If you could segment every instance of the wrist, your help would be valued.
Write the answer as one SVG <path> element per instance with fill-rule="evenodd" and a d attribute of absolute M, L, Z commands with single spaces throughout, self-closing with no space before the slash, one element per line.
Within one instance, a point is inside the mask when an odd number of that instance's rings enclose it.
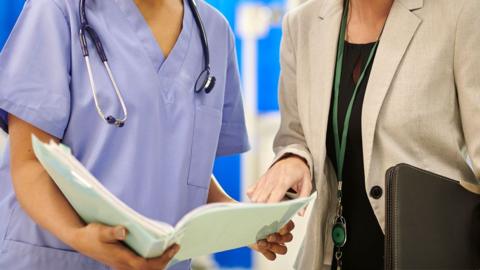
<path fill-rule="evenodd" d="M 289 159 L 298 160 L 303 162 L 308 168 L 308 164 L 307 160 L 300 156 L 293 154 L 289 153 L 287 154 L 280 159 L 281 160 Z"/>
<path fill-rule="evenodd" d="M 286 154 L 281 158 L 277 161 L 279 162 L 289 160 L 294 160 L 302 162 L 305 166 L 310 169 L 309 166 L 309 165 L 306 159 L 298 155 L 291 153 L 287 153 L 289 154 Z"/>
<path fill-rule="evenodd" d="M 85 226 L 80 226 L 76 227 L 64 228 L 58 235 L 60 240 L 61 240 L 69 246 L 76 250 L 78 250 L 79 249 L 78 245 L 79 241 L 77 240 L 82 239 L 82 234 L 84 230 Z"/>

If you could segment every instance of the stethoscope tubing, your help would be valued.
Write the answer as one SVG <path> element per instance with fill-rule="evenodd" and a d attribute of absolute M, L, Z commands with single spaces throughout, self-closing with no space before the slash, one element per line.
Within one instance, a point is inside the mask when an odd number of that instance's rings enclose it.
<path fill-rule="evenodd" d="M 80 29 L 79 34 L 81 50 L 87 67 L 88 78 L 96 109 L 99 116 L 106 122 L 117 127 L 123 127 L 128 119 L 128 112 L 126 104 L 121 91 L 110 68 L 106 54 L 99 36 L 94 29 L 90 26 L 86 15 L 85 0 L 80 0 L 79 3 Z M 123 115 L 119 118 L 112 116 L 106 116 L 105 112 L 102 110 L 100 102 L 97 95 L 97 90 L 93 73 L 88 46 L 87 34 L 94 43 L 97 53 L 101 60 L 112 85 L 117 99 L 121 106 Z M 211 75 L 210 64 L 209 46 L 205 28 L 198 10 L 196 0 L 188 0 L 189 5 L 198 28 L 199 28 L 204 57 L 204 69 L 200 74 L 195 84 L 195 92 L 199 93 L 203 91 L 208 94 L 213 90 L 217 79 Z"/>
<path fill-rule="evenodd" d="M 128 118 L 128 110 L 126 104 L 119 88 L 114 78 L 110 67 L 108 61 L 103 62 L 104 67 L 107 72 L 108 76 L 113 87 L 116 95 L 116 97 L 121 105 L 122 109 L 123 115 L 121 119 L 111 116 L 106 116 L 105 112 L 101 108 L 97 93 L 95 82 L 89 56 L 88 55 L 84 57 L 86 63 L 89 80 L 91 91 L 93 96 L 96 109 L 98 115 L 108 123 L 114 125 L 118 127 L 123 127 L 123 126 Z"/>

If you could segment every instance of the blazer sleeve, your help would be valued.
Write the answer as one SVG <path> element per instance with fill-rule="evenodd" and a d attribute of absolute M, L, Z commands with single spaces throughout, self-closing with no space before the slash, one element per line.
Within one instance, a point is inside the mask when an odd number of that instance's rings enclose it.
<path fill-rule="evenodd" d="M 465 0 L 464 5 L 458 20 L 455 45 L 455 53 L 454 66 L 455 80 L 462 124 L 464 134 L 468 153 L 471 159 L 475 175 L 478 182 L 480 179 L 480 32 L 478 28 L 480 24 L 480 1 L 476 0 Z"/>
<path fill-rule="evenodd" d="M 276 155 L 274 163 L 278 161 L 287 155 L 295 155 L 304 159 L 307 163 L 310 169 L 311 176 L 313 181 L 313 175 L 314 168 L 312 155 L 309 150 L 306 141 L 301 121 L 299 117 L 297 98 L 296 58 L 294 44 L 292 40 L 289 21 L 292 16 L 286 15 L 283 22 L 283 34 L 280 52 L 280 61 L 281 69 L 279 85 L 279 101 L 281 117 L 281 124 L 274 141 L 274 151 Z"/>

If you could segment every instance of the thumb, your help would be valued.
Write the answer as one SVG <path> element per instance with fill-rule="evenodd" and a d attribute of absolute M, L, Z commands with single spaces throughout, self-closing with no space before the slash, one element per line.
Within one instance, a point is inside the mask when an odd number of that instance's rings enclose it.
<path fill-rule="evenodd" d="M 310 178 L 310 176 L 305 176 L 303 180 L 299 194 L 300 199 L 301 198 L 304 198 L 310 196 L 312 191 L 312 182 Z M 304 216 L 306 211 L 306 207 L 302 209 L 298 214 L 303 217 Z"/>
<path fill-rule="evenodd" d="M 247 197 L 248 195 L 249 199 L 251 199 L 253 194 L 256 189 L 258 185 L 258 182 L 248 188 L 247 193 Z"/>
<path fill-rule="evenodd" d="M 125 228 L 120 226 L 112 227 L 101 225 L 99 225 L 99 232 L 100 240 L 103 242 L 112 243 L 125 240 L 127 232 Z"/>
<path fill-rule="evenodd" d="M 299 197 L 302 198 L 308 197 L 311 195 L 312 189 L 312 182 L 309 175 L 303 178 L 303 181 L 301 185 L 299 193 Z"/>

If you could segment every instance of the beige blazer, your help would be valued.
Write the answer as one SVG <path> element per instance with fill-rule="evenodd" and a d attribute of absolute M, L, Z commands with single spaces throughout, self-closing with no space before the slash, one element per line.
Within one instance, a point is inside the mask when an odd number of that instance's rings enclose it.
<path fill-rule="evenodd" d="M 380 226 L 384 229 L 385 217 L 384 196 L 377 200 L 368 195 L 372 187 L 379 186 L 384 189 L 385 173 L 388 168 L 399 163 L 408 163 L 452 178 L 476 183 L 480 176 L 480 0 L 395 0 L 384 31 L 373 65 L 364 101 L 362 117 L 362 134 L 366 191 Z M 281 73 L 279 94 L 282 122 L 274 144 L 277 159 L 290 152 L 308 160 L 319 196 L 314 205 L 303 247 L 297 260 L 296 269 L 307 270 L 328 269 L 333 256 L 333 244 L 330 237 L 331 223 L 334 215 L 336 182 L 334 169 L 326 155 L 326 135 L 334 73 L 338 37 L 343 6 L 343 0 L 311 0 L 289 13 L 284 20 L 284 33 L 281 50 Z M 473 169 L 466 162 L 467 155 L 472 159 Z"/>

